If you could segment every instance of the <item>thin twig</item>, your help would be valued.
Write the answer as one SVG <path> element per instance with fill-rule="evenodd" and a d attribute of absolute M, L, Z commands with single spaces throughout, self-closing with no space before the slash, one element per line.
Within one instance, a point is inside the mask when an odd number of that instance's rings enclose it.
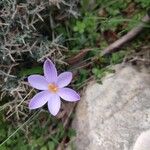
<path fill-rule="evenodd" d="M 30 91 L 24 98 L 17 106 L 18 108 L 25 100 L 33 91 L 33 89 L 30 90 Z"/>
<path fill-rule="evenodd" d="M 0 71 L 0 75 L 4 75 L 8 77 L 15 78 L 16 78 L 16 76 L 8 74 L 1 70 Z"/>
<path fill-rule="evenodd" d="M 150 60 L 142 58 L 135 57 L 135 59 L 134 57 L 131 61 L 130 59 L 130 62 L 139 61 L 144 62 L 150 64 Z"/>

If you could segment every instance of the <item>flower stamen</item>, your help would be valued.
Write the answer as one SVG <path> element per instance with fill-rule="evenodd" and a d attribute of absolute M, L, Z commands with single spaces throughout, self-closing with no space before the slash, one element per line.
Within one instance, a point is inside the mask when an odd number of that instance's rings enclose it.
<path fill-rule="evenodd" d="M 48 90 L 53 93 L 56 93 L 58 90 L 57 84 L 56 86 L 54 83 L 48 85 Z"/>

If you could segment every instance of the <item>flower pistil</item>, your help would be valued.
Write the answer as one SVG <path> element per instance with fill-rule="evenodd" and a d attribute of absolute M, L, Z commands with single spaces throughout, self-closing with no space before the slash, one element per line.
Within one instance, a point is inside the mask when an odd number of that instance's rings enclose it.
<path fill-rule="evenodd" d="M 53 93 L 56 93 L 58 90 L 58 88 L 56 84 L 52 83 L 48 85 L 48 90 Z"/>

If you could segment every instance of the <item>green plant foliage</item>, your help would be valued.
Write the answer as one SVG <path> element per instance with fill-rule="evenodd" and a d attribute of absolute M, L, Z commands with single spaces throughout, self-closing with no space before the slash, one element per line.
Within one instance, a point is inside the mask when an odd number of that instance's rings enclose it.
<path fill-rule="evenodd" d="M 61 122 L 60 123 L 57 119 L 51 118 L 50 119 L 49 114 L 45 112 L 46 113 L 42 112 L 38 117 L 38 119 L 33 120 L 32 123 L 29 128 L 29 132 L 28 136 L 24 131 L 20 131 L 15 134 L 10 140 L 7 140 L 7 141 L 4 145 L 0 146 L 0 150 L 6 149 L 9 150 L 13 149 L 14 150 L 21 150 L 29 150 L 27 149 L 33 150 L 37 149 L 44 150 L 55 150 L 61 139 L 65 136 L 69 137 L 70 138 L 74 136 L 75 136 L 75 132 L 73 129 L 69 128 L 66 130 L 64 128 Z M 7 122 L 1 120 L 0 125 L 1 126 L 0 131 L 1 132 L 0 137 L 0 142 L 1 142 L 5 139 L 16 130 L 16 129 Z M 50 133 L 54 131 L 53 130 L 52 128 L 50 132 L 49 127 L 51 127 L 55 125 L 54 130 L 58 130 L 56 131 L 58 132 Z M 48 120 L 44 120 L 45 117 L 49 118 Z M 42 122 L 40 121 L 43 120 Z"/>
<path fill-rule="evenodd" d="M 140 5 L 144 8 L 149 8 L 150 4 L 150 1 L 148 0 L 136 0 L 134 1 L 140 3 Z"/>
<path fill-rule="evenodd" d="M 99 68 L 97 67 L 92 69 L 92 73 L 94 74 L 97 79 L 100 79 L 104 77 L 105 75 L 106 77 L 106 74 L 114 72 L 114 71 L 108 68 Z"/>
<path fill-rule="evenodd" d="M 51 150 L 55 150 L 55 146 L 56 146 L 54 142 L 50 141 L 49 143 L 48 141 L 48 149 Z"/>
<path fill-rule="evenodd" d="M 102 66 L 105 65 L 103 66 L 107 65 L 111 65 L 109 66 L 121 63 L 123 60 L 123 59 L 127 53 L 128 52 L 122 51 L 118 51 L 120 52 L 114 53 L 113 52 L 112 56 L 104 58 L 100 58 L 101 61 L 99 66 L 97 65 L 96 65 L 92 68 L 92 72 L 97 79 L 101 79 L 103 77 L 107 74 L 110 73 L 114 73 L 114 70 L 110 69 L 110 67 L 108 68 Z"/>
<path fill-rule="evenodd" d="M 86 47 L 90 46 L 94 46 L 97 38 L 98 37 L 98 33 L 94 31 L 97 31 L 97 24 L 98 24 L 95 14 L 93 14 L 86 12 L 85 14 L 84 12 L 84 17 L 80 18 L 77 20 L 72 22 L 72 26 L 74 27 L 69 27 L 70 31 L 69 29 L 69 36 L 72 35 L 73 43 L 72 40 L 69 44 L 72 48 L 73 49 L 80 49 L 86 46 Z"/>
<path fill-rule="evenodd" d="M 71 138 L 75 136 L 76 136 L 76 131 L 74 129 L 71 128 L 69 129 L 68 130 L 67 136 L 70 138 Z"/>
<path fill-rule="evenodd" d="M 41 74 L 43 71 L 41 66 L 36 66 L 38 67 L 33 67 L 29 69 L 23 68 L 25 69 L 20 70 L 19 77 L 26 77 L 33 74 Z"/>
<path fill-rule="evenodd" d="M 111 64 L 117 64 L 122 62 L 124 57 L 126 53 L 127 52 L 121 51 L 117 53 L 113 53 L 111 58 L 110 61 Z"/>
<path fill-rule="evenodd" d="M 73 28 L 75 32 L 79 32 L 81 34 L 85 32 L 85 28 L 86 26 L 84 22 L 77 21 L 76 24 L 77 25 Z"/>

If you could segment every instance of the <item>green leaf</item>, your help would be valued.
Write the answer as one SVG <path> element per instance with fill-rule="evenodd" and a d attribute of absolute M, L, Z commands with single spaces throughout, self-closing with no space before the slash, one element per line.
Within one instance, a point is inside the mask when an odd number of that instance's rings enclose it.
<path fill-rule="evenodd" d="M 74 129 L 70 128 L 69 130 L 68 128 L 68 134 L 67 134 L 69 138 L 76 136 L 76 131 Z"/>
<path fill-rule="evenodd" d="M 43 72 L 42 67 L 38 66 L 37 67 L 33 67 L 29 69 L 23 68 L 25 69 L 22 69 L 19 73 L 19 77 L 24 77 L 34 74 L 41 74 Z"/>
<path fill-rule="evenodd" d="M 41 148 L 39 149 L 41 150 L 47 150 L 47 147 L 45 146 Z"/>
<path fill-rule="evenodd" d="M 49 143 L 48 141 L 48 146 L 49 150 L 55 150 L 55 143 L 51 141 Z"/>
<path fill-rule="evenodd" d="M 111 60 L 111 64 L 116 64 L 121 63 L 125 55 L 125 52 L 121 51 L 117 53 L 113 53 L 112 56 Z"/>

